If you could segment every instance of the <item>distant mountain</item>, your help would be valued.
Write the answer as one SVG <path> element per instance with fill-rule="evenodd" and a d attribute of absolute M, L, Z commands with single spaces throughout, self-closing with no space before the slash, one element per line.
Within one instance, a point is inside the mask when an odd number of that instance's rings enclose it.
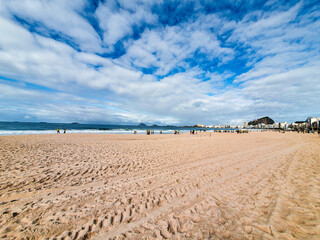
<path fill-rule="evenodd" d="M 138 124 L 140 125 L 136 125 L 139 127 L 146 127 L 147 125 L 143 123 Z"/>
<path fill-rule="evenodd" d="M 265 125 L 269 124 L 273 124 L 274 122 L 274 120 L 273 120 L 267 116 L 265 117 L 263 117 L 249 122 L 248 125 L 256 125 L 260 123 L 267 124 Z"/>
<path fill-rule="evenodd" d="M 296 121 L 294 122 L 299 124 L 300 123 L 306 123 L 308 121 Z"/>

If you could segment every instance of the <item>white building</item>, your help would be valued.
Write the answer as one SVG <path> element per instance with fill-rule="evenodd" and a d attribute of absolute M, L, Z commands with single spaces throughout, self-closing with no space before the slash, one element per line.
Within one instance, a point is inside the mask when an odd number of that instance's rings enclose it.
<path fill-rule="evenodd" d="M 297 123 L 293 123 L 291 124 L 293 129 L 297 129 L 299 125 Z"/>
<path fill-rule="evenodd" d="M 278 129 L 279 127 L 279 123 L 273 123 L 273 127 L 274 129 Z"/>
<path fill-rule="evenodd" d="M 267 126 L 263 123 L 259 123 L 256 125 L 258 129 L 265 129 L 266 127 Z"/>
<path fill-rule="evenodd" d="M 273 129 L 273 127 L 274 129 L 273 124 L 267 124 L 266 127 L 268 129 Z"/>
<path fill-rule="evenodd" d="M 279 128 L 282 129 L 286 129 L 287 123 L 288 122 L 282 122 L 280 123 L 279 124 Z"/>
<path fill-rule="evenodd" d="M 308 117 L 307 120 L 308 123 L 311 128 L 320 128 L 320 117 Z"/>

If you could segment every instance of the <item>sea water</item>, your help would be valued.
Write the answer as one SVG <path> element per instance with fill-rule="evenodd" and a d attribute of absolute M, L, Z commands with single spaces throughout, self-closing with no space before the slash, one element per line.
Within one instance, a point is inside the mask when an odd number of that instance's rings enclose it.
<path fill-rule="evenodd" d="M 113 134 L 133 134 L 134 131 L 137 131 L 137 134 L 146 134 L 146 130 L 154 131 L 155 134 L 159 134 L 161 130 L 163 134 L 173 134 L 177 129 L 182 133 L 188 132 L 191 130 L 201 130 L 202 128 L 177 127 L 173 126 L 145 126 L 123 125 L 92 124 L 66 123 L 57 123 L 35 122 L 0 122 L 0 135 L 18 135 L 41 134 L 56 134 L 58 129 L 60 129 L 60 133 L 63 133 L 63 130 L 66 129 L 67 133 L 91 133 L 106 134 L 104 133 Z"/>

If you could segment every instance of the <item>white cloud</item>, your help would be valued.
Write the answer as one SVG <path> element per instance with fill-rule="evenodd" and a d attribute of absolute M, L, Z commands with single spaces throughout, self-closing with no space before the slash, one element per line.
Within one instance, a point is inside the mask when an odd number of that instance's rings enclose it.
<path fill-rule="evenodd" d="M 31 24 L 38 24 L 38 30 L 46 34 L 53 32 L 59 35 L 63 35 L 75 42 L 83 50 L 87 51 L 102 52 L 100 37 L 88 21 L 79 14 L 85 6 L 86 2 L 83 0 L 75 0 L 71 1 L 57 0 L 48 1 L 34 0 L 12 0 L 10 1 L 5 1 L 2 5 L 2 11 L 23 19 Z"/>
<path fill-rule="evenodd" d="M 184 61 L 188 58 L 192 58 L 197 51 L 209 57 L 209 60 L 215 59 L 219 59 L 221 65 L 233 59 L 234 51 L 230 48 L 222 47 L 215 32 L 212 32 L 205 28 L 209 24 L 204 22 L 216 17 L 209 17 L 204 21 L 201 17 L 194 22 L 189 22 L 176 26 L 169 26 L 162 28 L 151 30 L 146 30 L 142 35 L 140 39 L 129 44 L 126 54 L 120 59 L 129 65 L 131 64 L 136 67 L 155 67 L 159 70 L 154 74 L 162 76 L 167 74 L 176 67 L 183 67 L 187 64 Z"/>
<path fill-rule="evenodd" d="M 114 44 L 121 39 L 127 35 L 131 35 L 133 32 L 133 26 L 140 26 L 144 23 L 155 23 L 157 20 L 157 16 L 151 13 L 150 9 L 151 5 L 137 2 L 133 1 L 127 2 L 122 2 L 120 8 L 117 8 L 117 3 L 114 1 L 106 1 L 105 3 L 101 3 L 96 11 L 96 15 L 98 18 L 100 26 L 104 31 L 103 37 L 104 43 L 109 46 Z"/>
<path fill-rule="evenodd" d="M 173 26 L 159 25 L 158 18 L 151 10 L 152 3 L 145 1 L 119 1 L 120 7 L 115 8 L 112 1 L 101 2 L 95 14 L 102 30 L 103 42 L 88 21 L 81 16 L 85 3 L 81 1 L 70 2 L 62 1 L 22 1 L 14 1 L 0 2 L 0 75 L 4 80 L 0 82 L 0 109 L 3 116 L 28 116 L 32 119 L 46 120 L 67 121 L 153 122 L 174 124 L 217 123 L 239 122 L 267 115 L 276 116 L 281 120 L 287 116 L 294 120 L 298 117 L 320 113 L 314 106 L 320 93 L 319 77 L 320 61 L 318 33 L 320 26 L 316 9 L 301 15 L 299 11 L 304 7 L 302 2 L 284 11 L 283 9 L 267 12 L 257 11 L 248 13 L 241 21 L 229 20 L 221 14 L 197 14 L 188 20 Z M 31 32 L 13 19 L 13 14 L 32 22 L 40 22 L 45 31 L 53 31 L 69 37 L 78 44 L 83 51 L 77 51 L 66 43 Z M 96 52 L 112 51 L 113 44 L 127 36 L 123 43 L 126 53 L 117 59 L 99 56 Z M 139 39 L 130 38 L 134 26 L 145 27 Z M 250 69 L 240 75 L 241 69 L 231 68 L 240 60 Z M 202 55 L 211 69 L 207 70 L 198 61 L 202 61 L 194 53 Z M 153 68 L 155 74 L 144 74 L 140 68 Z M 4 79 L 15 79 L 10 84 Z M 57 91 L 47 91 L 44 87 Z M 11 106 L 7 106 L 5 102 L 11 102 Z"/>
<path fill-rule="evenodd" d="M 0 39 L 0 44 L 2 48 L 0 51 L 0 74 L 7 76 L 7 77 L 26 81 L 60 90 L 67 89 L 69 85 L 76 84 L 83 87 L 89 87 L 97 89 L 109 88 L 117 92 L 117 85 L 122 85 L 129 81 L 135 81 L 140 78 L 141 73 L 132 69 L 127 69 L 115 64 L 112 60 L 103 58 L 91 53 L 79 53 L 69 46 L 52 39 L 40 36 L 36 34 L 32 34 L 20 26 L 6 19 L 0 17 L 0 30 L 4 33 L 4 37 Z M 90 64 L 97 65 L 101 65 L 98 70 L 90 66 Z"/>

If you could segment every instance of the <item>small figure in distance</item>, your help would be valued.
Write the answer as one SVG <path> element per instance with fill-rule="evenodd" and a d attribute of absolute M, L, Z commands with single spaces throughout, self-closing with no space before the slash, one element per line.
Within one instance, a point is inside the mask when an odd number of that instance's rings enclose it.
<path fill-rule="evenodd" d="M 134 134 L 138 133 L 136 132 L 138 131 L 134 131 Z"/>
<path fill-rule="evenodd" d="M 162 131 L 160 131 L 160 134 L 162 134 Z"/>
<path fill-rule="evenodd" d="M 150 135 L 150 130 L 147 130 L 147 135 Z"/>
<path fill-rule="evenodd" d="M 57 134 L 60 134 L 60 129 L 55 130 L 57 131 Z"/>
<path fill-rule="evenodd" d="M 64 129 L 64 135 L 66 133 L 66 129 Z"/>

